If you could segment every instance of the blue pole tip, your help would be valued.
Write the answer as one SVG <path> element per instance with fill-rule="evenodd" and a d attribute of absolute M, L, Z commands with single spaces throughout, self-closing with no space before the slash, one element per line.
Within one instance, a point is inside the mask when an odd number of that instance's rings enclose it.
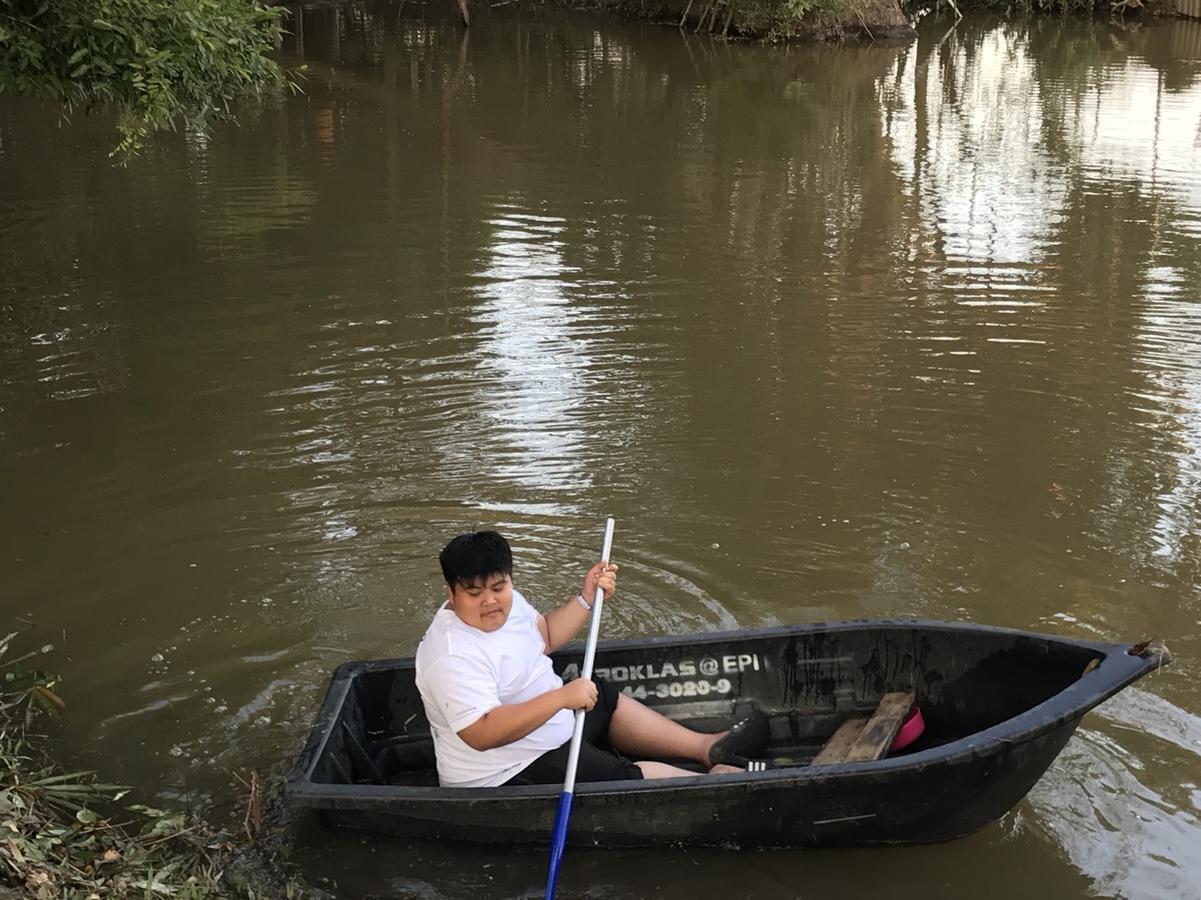
<path fill-rule="evenodd" d="M 560 794 L 551 839 L 550 857 L 548 869 L 548 876 L 545 895 L 545 900 L 553 900 L 559 867 L 565 847 L 568 827 L 573 798 L 573 793 L 564 791 Z"/>

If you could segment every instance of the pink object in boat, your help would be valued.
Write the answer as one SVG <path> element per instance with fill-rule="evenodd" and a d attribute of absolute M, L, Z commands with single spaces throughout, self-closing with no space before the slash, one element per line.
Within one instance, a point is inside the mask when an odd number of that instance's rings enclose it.
<path fill-rule="evenodd" d="M 889 752 L 895 752 L 900 750 L 912 743 L 924 732 L 925 724 L 919 707 L 915 705 L 905 717 L 892 743 Z"/>

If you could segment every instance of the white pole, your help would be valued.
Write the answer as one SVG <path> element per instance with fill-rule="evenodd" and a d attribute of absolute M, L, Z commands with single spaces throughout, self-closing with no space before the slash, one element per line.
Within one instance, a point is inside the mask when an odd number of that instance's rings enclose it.
<path fill-rule="evenodd" d="M 603 589 L 598 585 L 595 594 L 583 664 L 579 677 L 585 679 L 591 679 L 604 599 Z M 573 793 L 580 749 L 581 745 L 585 711 L 578 708 L 575 712 L 574 729 L 567 764 L 563 792 Z M 611 552 L 615 521 L 610 516 L 606 521 L 606 525 L 601 556 L 603 562 L 608 563 Z"/>

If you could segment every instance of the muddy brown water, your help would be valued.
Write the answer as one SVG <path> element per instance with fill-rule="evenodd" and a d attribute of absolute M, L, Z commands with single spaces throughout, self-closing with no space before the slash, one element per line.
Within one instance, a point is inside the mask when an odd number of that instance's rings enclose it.
<path fill-rule="evenodd" d="M 738 46 L 667 29 L 516 6 L 483 12 L 463 39 L 447 7 L 376 3 L 298 11 L 283 57 L 308 65 L 304 94 L 275 97 L 209 136 L 175 134 L 124 170 L 110 165 L 111 120 L 92 115 L 62 126 L 53 108 L 0 98 L 0 532 L 4 616 L 54 644 L 71 711 L 57 740 L 64 754 L 158 799 L 224 808 L 235 803 L 230 772 L 281 764 L 300 748 L 331 670 L 344 659 L 410 654 L 440 594 L 435 556 L 444 539 L 468 527 L 497 526 L 514 540 L 519 586 L 543 606 L 570 595 L 600 543 L 602 516 L 615 515 L 622 596 L 606 610 L 607 636 L 677 633 L 840 618 L 917 615 L 1112 639 L 1164 638 L 1178 661 L 1095 711 L 1034 791 L 1003 821 L 952 845 L 876 851 L 568 851 L 560 894 L 577 897 L 1201 897 L 1201 55 L 1201 25 L 969 20 L 953 31 L 929 17 L 913 46 Z M 337 880 L 350 896 L 497 897 L 541 894 L 544 851 L 410 843 L 304 831 L 307 873 Z"/>

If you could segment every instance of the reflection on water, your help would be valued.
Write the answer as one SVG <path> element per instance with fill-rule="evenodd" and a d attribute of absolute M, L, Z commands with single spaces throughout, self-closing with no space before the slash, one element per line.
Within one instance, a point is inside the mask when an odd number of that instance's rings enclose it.
<path fill-rule="evenodd" d="M 371 2 L 298 10 L 284 54 L 310 64 L 304 95 L 276 97 L 237 128 L 169 140 L 125 171 L 109 166 L 110 122 L 90 116 L 60 130 L 54 110 L 7 98 L 0 107 L 0 540 L 7 551 L 4 609 L 55 635 L 73 708 L 62 741 L 86 763 L 168 795 L 222 801 L 228 770 L 283 761 L 300 745 L 329 673 L 343 659 L 410 653 L 440 594 L 435 552 L 457 530 L 496 524 L 514 539 L 520 586 L 543 605 L 571 594 L 596 549 L 603 514 L 616 515 L 623 595 L 605 610 L 607 635 L 674 633 L 817 619 L 916 614 L 1102 637 L 1168 639 L 1178 665 L 1099 709 L 1029 799 L 1002 823 L 965 842 L 893 853 L 679 853 L 668 889 L 659 855 L 580 853 L 568 891 L 593 896 L 800 894 L 888 888 L 891 896 L 981 893 L 981 870 L 1003 895 L 1201 897 L 1198 660 L 1201 637 L 1201 27 L 1043 21 L 938 27 L 911 46 L 752 48 L 587 17 L 497 8 L 464 36 L 442 8 Z M 470 872 L 451 850 L 315 835 L 313 867 L 367 893 L 510 896 L 540 890 L 541 854 L 484 855 Z"/>
<path fill-rule="evenodd" d="M 942 289 L 971 316 L 958 319 L 971 332 L 924 336 L 924 340 L 945 342 L 946 349 L 928 349 L 932 361 L 947 354 L 972 358 L 984 352 L 971 333 L 990 343 L 1035 345 L 1027 354 L 1016 354 L 1012 366 L 1041 380 L 1026 391 L 1075 403 L 1090 401 L 1075 390 L 1078 373 L 1042 374 L 1048 354 L 1073 343 L 1064 326 L 1088 335 L 1086 317 L 1103 303 L 1128 320 L 1131 333 L 1121 341 L 1122 364 L 1134 377 L 1121 380 L 1130 404 L 1108 412 L 1125 420 L 1112 426 L 1155 429 L 1160 471 L 1170 480 L 1145 507 L 1149 525 L 1138 537 L 1129 524 L 1133 498 L 1125 459 L 1108 459 L 1110 495 L 1097 511 L 1109 547 L 1144 547 L 1146 555 L 1184 575 L 1197 572 L 1198 488 L 1201 355 L 1197 353 L 1198 263 L 1194 240 L 1201 196 L 1201 86 L 1190 80 L 1172 86 L 1168 74 L 1086 36 L 1073 41 L 1042 26 L 1034 31 L 998 28 L 969 43 L 939 45 L 932 53 L 920 43 L 903 54 L 881 94 L 883 125 L 892 142 L 892 154 L 937 249 Z M 1069 282 L 1070 266 L 1094 265 L 1098 276 Z M 1118 32 L 1114 44 L 1137 43 L 1142 34 Z M 1100 356 L 1120 348 L 1112 344 L 1095 349 Z M 971 367 L 964 377 L 983 376 L 983 368 Z M 1065 256 L 1083 249 L 1085 259 Z"/>
<path fill-rule="evenodd" d="M 586 494 L 591 483 L 581 455 L 587 435 L 577 418 L 589 405 L 599 406 L 599 398 L 588 397 L 583 372 L 590 364 L 586 337 L 590 329 L 586 313 L 571 304 L 565 293 L 576 270 L 562 262 L 563 219 L 526 213 L 518 209 L 501 210 L 488 224 L 495 230 L 487 267 L 481 274 L 481 307 L 473 321 L 481 341 L 479 356 L 480 389 L 469 406 L 483 418 L 472 444 L 476 455 L 484 448 L 493 477 L 513 480 L 527 492 L 550 492 L 559 497 Z M 457 468 L 472 465 L 473 459 L 448 459 L 447 465 Z M 579 511 L 568 507 L 563 515 Z"/>
<path fill-rule="evenodd" d="M 1037 265 L 1068 191 L 1062 168 L 1050 157 L 1041 133 L 1046 114 L 1039 91 L 1038 61 L 1026 52 L 1028 37 L 1017 30 L 998 28 L 970 44 L 949 44 L 932 52 L 920 44 L 904 52 L 894 74 L 882 80 L 884 129 L 892 145 L 892 157 L 920 212 L 920 223 L 935 234 L 938 251 L 966 300 L 987 298 L 995 316 L 1004 316 L 1004 302 L 1018 300 L 1024 291 L 1037 290 Z"/>
<path fill-rule="evenodd" d="M 1171 562 L 1192 559 L 1194 575 L 1199 574 L 1196 567 L 1198 537 L 1201 533 L 1201 303 L 1187 294 L 1190 283 L 1196 291 L 1196 281 L 1186 282 L 1178 272 L 1161 270 L 1154 273 L 1156 281 L 1146 287 L 1146 305 L 1139 335 L 1141 350 L 1139 361 L 1154 389 L 1152 396 L 1161 412 L 1153 426 L 1165 433 L 1166 449 L 1171 458 L 1170 481 L 1157 496 L 1161 512 L 1154 525 L 1155 555 Z"/>

